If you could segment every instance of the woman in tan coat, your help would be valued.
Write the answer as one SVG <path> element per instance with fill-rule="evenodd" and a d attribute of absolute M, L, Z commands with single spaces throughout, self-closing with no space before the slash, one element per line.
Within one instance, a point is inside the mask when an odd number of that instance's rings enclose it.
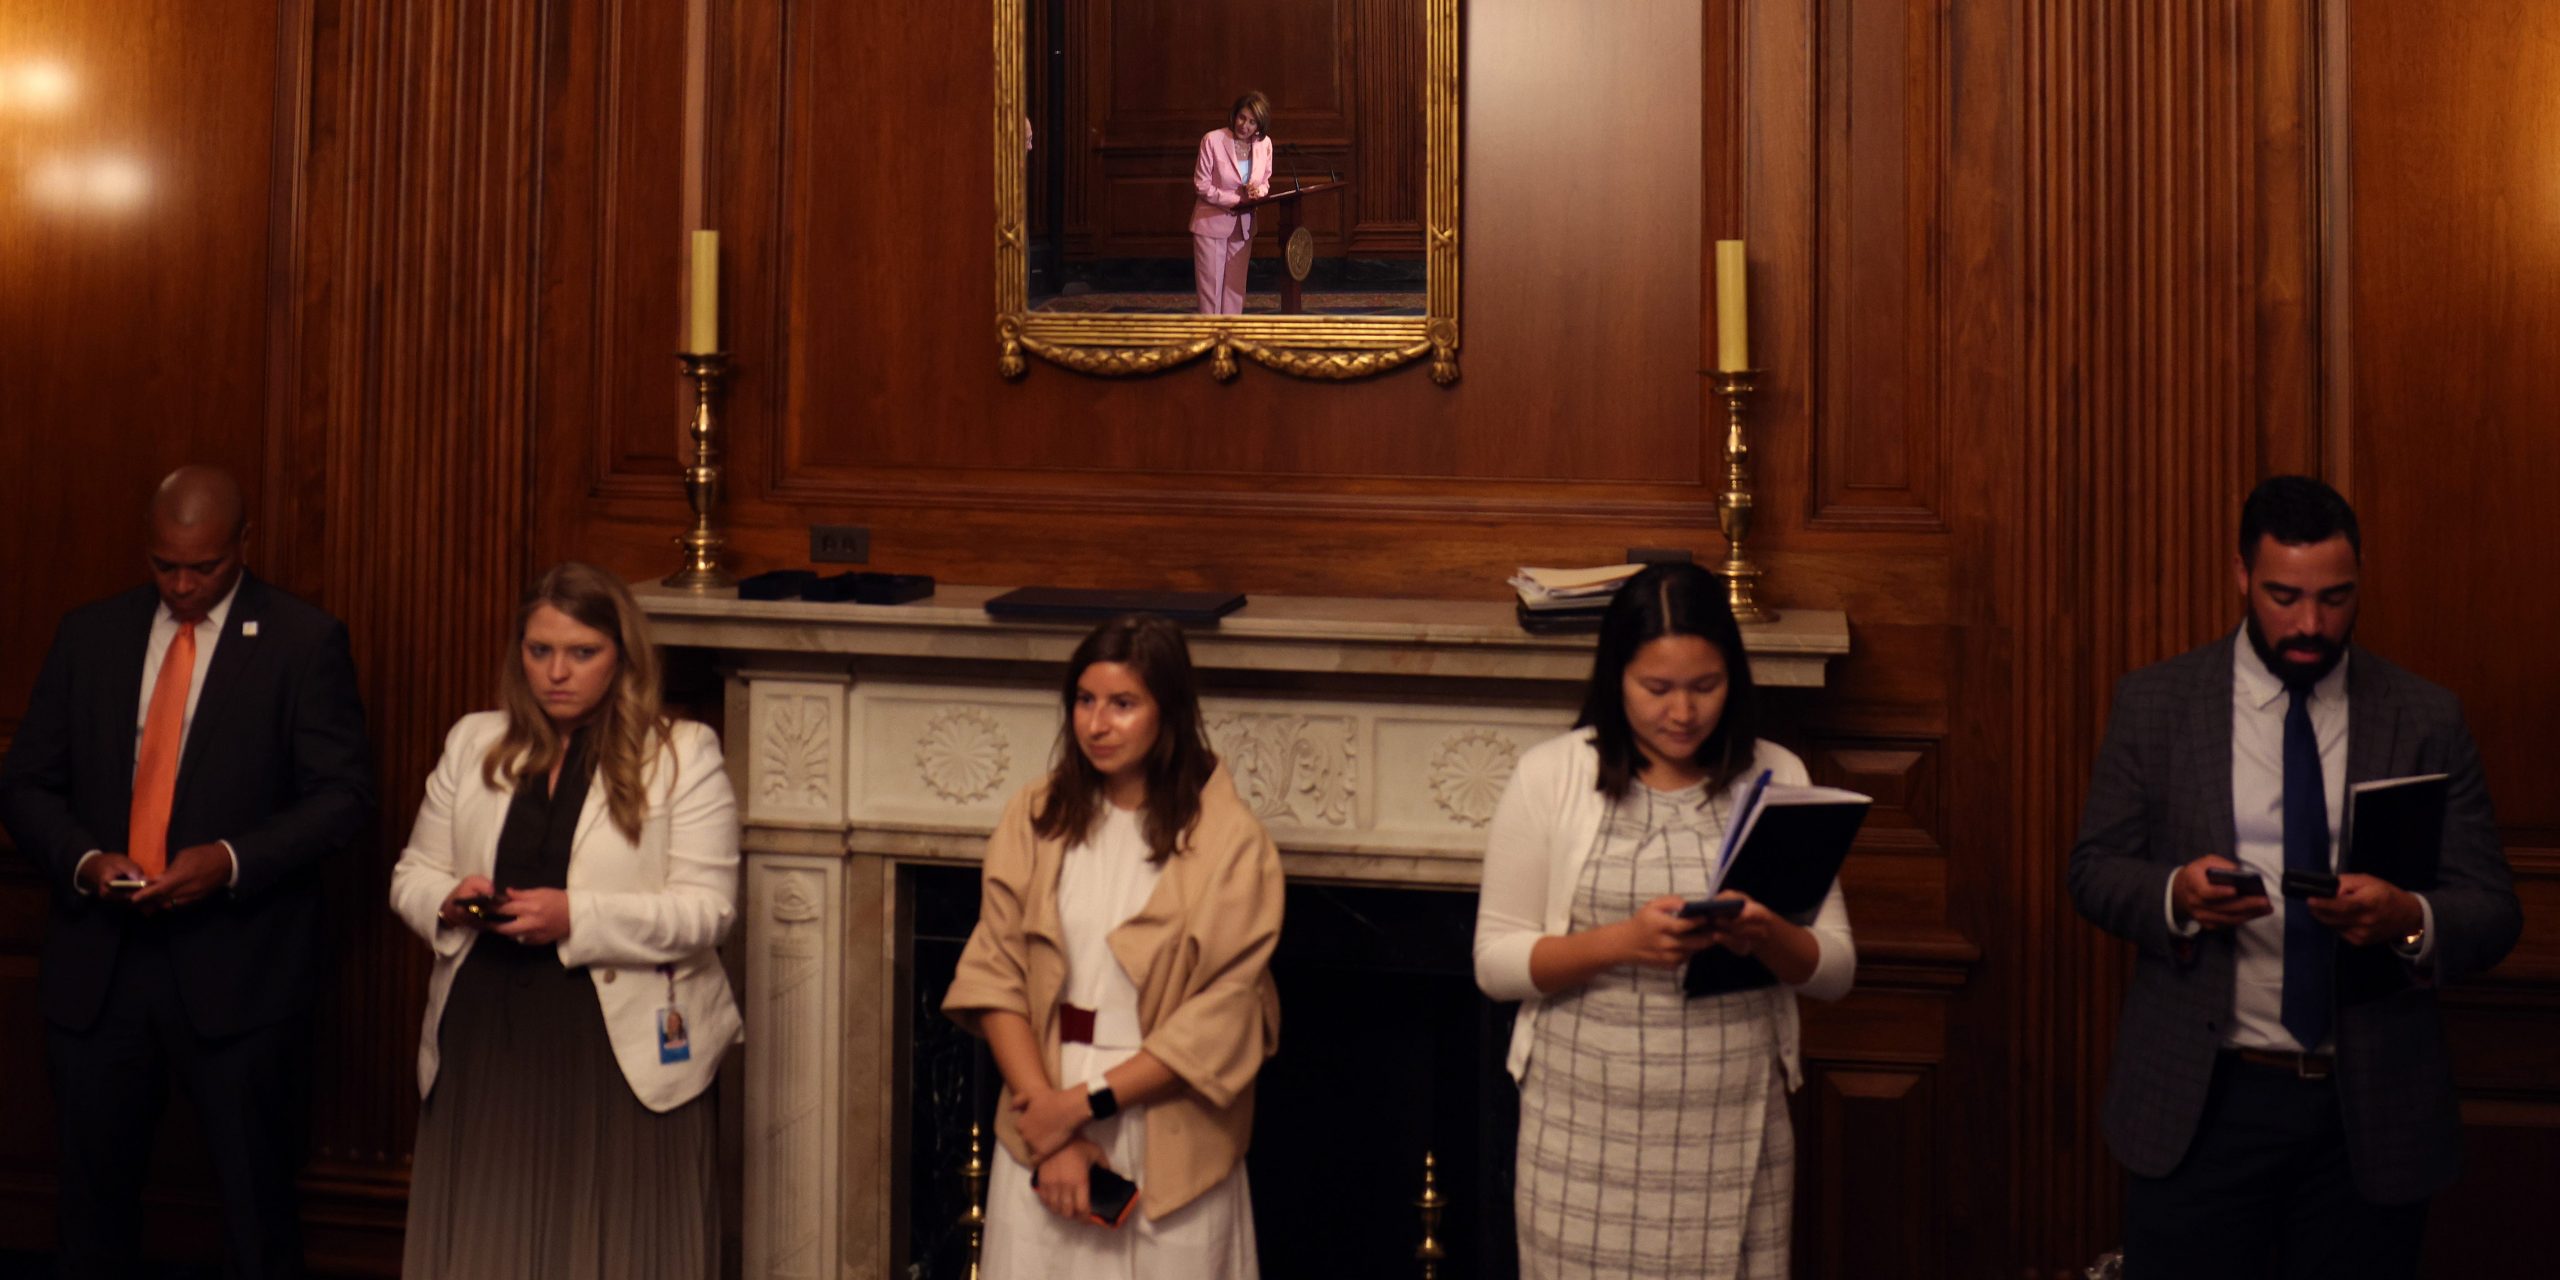
<path fill-rule="evenodd" d="M 1166 619 L 1132 616 L 1101 625 L 1075 651 L 1062 691 L 1066 723 L 1052 776 L 1013 797 L 986 849 L 980 916 L 943 1005 L 959 1024 L 985 1038 L 1006 1082 L 995 1125 L 1002 1149 L 990 1184 L 983 1266 L 986 1277 L 1256 1277 L 1258 1271 L 1246 1170 L 1256 1073 L 1276 1046 L 1279 1003 L 1266 969 L 1282 922 L 1283 878 L 1275 848 L 1207 747 L 1183 635 Z M 1117 1228 L 1097 1223 L 1092 1171 L 1098 1166 L 1138 1184 L 1137 1204 Z"/>

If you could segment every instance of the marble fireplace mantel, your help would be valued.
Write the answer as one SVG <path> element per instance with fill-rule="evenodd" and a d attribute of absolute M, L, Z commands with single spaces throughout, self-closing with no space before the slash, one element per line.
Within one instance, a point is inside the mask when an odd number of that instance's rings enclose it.
<path fill-rule="evenodd" d="M 1057 730 L 1056 679 L 1085 626 L 995 621 L 981 607 L 1001 588 L 953 587 L 901 607 L 746 601 L 649 585 L 635 588 L 660 644 L 714 651 L 726 679 L 725 748 L 745 821 L 743 995 L 750 1042 L 743 1054 L 746 1276 L 886 1280 L 898 1263 L 903 1225 L 896 1214 L 901 1078 L 900 867 L 974 861 L 1007 796 L 1046 771 Z M 1589 636 L 1534 637 L 1519 630 L 1507 603 L 1259 596 L 1219 625 L 1190 633 L 1212 743 L 1279 843 L 1292 879 L 1418 887 L 1472 888 L 1485 825 L 1519 751 L 1567 726 L 1590 662 Z M 1757 679 L 1766 686 L 1816 688 L 1850 643 L 1844 614 L 1800 609 L 1745 632 Z"/>

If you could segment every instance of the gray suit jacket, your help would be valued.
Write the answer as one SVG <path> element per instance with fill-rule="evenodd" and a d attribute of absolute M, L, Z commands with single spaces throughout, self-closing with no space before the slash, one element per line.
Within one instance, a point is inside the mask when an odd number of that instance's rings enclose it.
<path fill-rule="evenodd" d="M 2205 854 L 2233 855 L 2238 845 L 2231 787 L 2234 635 L 2126 676 L 2119 684 L 2067 877 L 2079 912 L 2137 947 L 2136 963 L 2121 1019 L 2103 1117 L 2110 1148 L 2133 1174 L 2158 1177 L 2177 1167 L 2195 1135 L 2219 1048 L 2234 1012 L 2236 946 L 2228 929 L 2179 939 L 2164 919 L 2167 881 L 2179 865 Z M 2473 741 L 2454 695 L 2359 649 L 2348 667 L 2348 782 L 2439 771 L 2451 775 L 2438 886 L 2426 892 L 2436 930 L 2429 969 L 2417 974 L 2382 947 L 2341 948 L 2336 1080 L 2358 1192 L 2376 1204 L 2420 1201 L 2449 1185 L 2457 1174 L 2459 1139 L 2455 1092 L 2437 1011 L 2436 985 L 2491 967 L 2517 942 L 2522 922 Z"/>

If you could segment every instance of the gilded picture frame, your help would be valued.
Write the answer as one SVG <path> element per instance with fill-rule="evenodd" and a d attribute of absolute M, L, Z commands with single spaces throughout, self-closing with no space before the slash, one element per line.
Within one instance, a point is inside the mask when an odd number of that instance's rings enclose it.
<path fill-rule="evenodd" d="M 1358 316 L 1296 315 L 1062 314 L 1028 309 L 1028 210 L 1023 157 L 1025 0 L 993 0 L 996 304 L 999 373 L 1008 379 L 1025 376 L 1031 356 L 1076 372 L 1100 376 L 1149 375 L 1208 356 L 1212 375 L 1223 381 L 1236 377 L 1241 357 L 1284 374 L 1311 379 L 1350 380 L 1386 372 L 1428 356 L 1432 381 L 1446 387 L 1458 381 L 1460 242 L 1460 0 L 1424 0 L 1427 41 L 1425 56 L 1425 218 L 1426 294 L 1423 314 Z"/>

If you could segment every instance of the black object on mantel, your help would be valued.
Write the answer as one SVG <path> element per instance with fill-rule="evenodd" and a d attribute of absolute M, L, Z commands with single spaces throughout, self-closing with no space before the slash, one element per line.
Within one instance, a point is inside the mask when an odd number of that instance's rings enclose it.
<path fill-rule="evenodd" d="M 1562 609 L 1532 610 L 1524 603 L 1515 604 L 1516 617 L 1521 628 L 1532 635 L 1591 634 L 1599 630 L 1610 597 L 1599 597 L 1596 606 Z"/>
<path fill-rule="evenodd" d="M 738 588 L 740 600 L 776 600 L 803 599 L 819 602 L 846 602 L 880 605 L 900 604 L 932 596 L 936 581 L 928 575 L 869 572 L 848 572 L 822 578 L 812 570 L 786 569 L 758 574 L 740 581 Z"/>
<path fill-rule="evenodd" d="M 1012 621 L 1094 622 L 1132 613 L 1159 614 L 1185 626 L 1212 626 L 1247 602 L 1244 593 L 1215 591 L 1153 591 L 1048 587 L 1022 587 L 992 598 L 983 606 L 991 617 Z"/>
<path fill-rule="evenodd" d="M 797 599 L 819 578 L 813 570 L 785 569 L 760 573 L 740 580 L 737 587 L 739 599 L 761 601 Z"/>
<path fill-rule="evenodd" d="M 935 591 L 935 579 L 929 575 L 861 571 L 842 573 L 818 580 L 803 593 L 803 598 L 814 601 L 856 603 L 870 605 L 896 605 L 930 597 Z"/>

